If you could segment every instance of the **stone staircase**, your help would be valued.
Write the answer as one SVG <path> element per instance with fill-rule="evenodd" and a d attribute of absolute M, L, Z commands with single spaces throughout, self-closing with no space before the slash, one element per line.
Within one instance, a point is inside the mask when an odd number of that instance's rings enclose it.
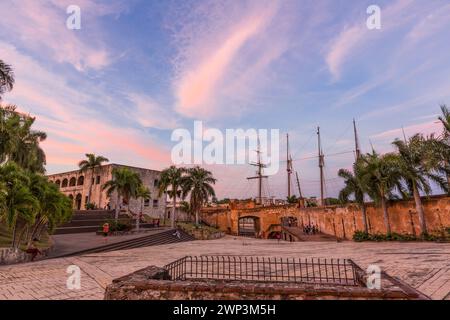
<path fill-rule="evenodd" d="M 322 233 L 317 233 L 312 235 L 308 235 L 303 233 L 303 229 L 298 227 L 292 227 L 282 226 L 282 231 L 287 234 L 290 235 L 296 239 L 293 241 L 316 241 L 320 242 L 327 241 L 337 241 L 337 238 L 331 235 L 326 234 Z M 286 240 L 289 241 L 289 239 Z"/>
<path fill-rule="evenodd" d="M 194 237 L 179 229 L 178 230 L 180 238 L 173 234 L 178 229 L 170 229 L 151 234 L 151 235 L 144 236 L 111 244 L 96 247 L 57 256 L 50 257 L 52 258 L 58 258 L 82 255 L 122 250 L 144 247 L 167 244 L 177 243 L 189 241 L 193 241 L 196 239 Z"/>
<path fill-rule="evenodd" d="M 56 235 L 65 234 L 84 233 L 95 232 L 101 229 L 101 227 L 106 221 L 111 220 L 115 218 L 115 210 L 81 210 L 79 211 L 74 211 L 71 221 L 57 227 L 54 233 Z M 119 217 L 119 222 L 122 221 L 123 222 L 131 220 L 127 215 L 121 214 Z M 142 228 L 149 228 L 153 226 L 151 224 L 141 223 L 140 226 Z"/>

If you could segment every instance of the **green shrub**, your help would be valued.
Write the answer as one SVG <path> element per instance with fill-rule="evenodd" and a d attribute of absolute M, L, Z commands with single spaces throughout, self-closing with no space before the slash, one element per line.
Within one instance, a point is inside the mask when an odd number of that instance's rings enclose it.
<path fill-rule="evenodd" d="M 356 231 L 353 236 L 353 240 L 356 242 L 360 242 L 367 241 L 369 240 L 370 236 L 368 233 L 361 231 Z"/>

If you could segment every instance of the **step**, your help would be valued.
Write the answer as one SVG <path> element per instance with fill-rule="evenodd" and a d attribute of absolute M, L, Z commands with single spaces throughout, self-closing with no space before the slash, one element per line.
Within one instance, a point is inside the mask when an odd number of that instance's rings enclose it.
<path fill-rule="evenodd" d="M 176 238 L 173 234 L 175 230 L 171 229 L 172 230 L 164 231 L 159 233 L 146 236 L 112 244 L 89 249 L 76 252 L 59 256 L 60 257 L 65 257 L 77 255 L 82 255 L 95 253 L 106 252 L 143 247 L 158 245 L 191 241 L 195 240 L 193 237 L 187 234 L 180 230 L 181 239 Z"/>

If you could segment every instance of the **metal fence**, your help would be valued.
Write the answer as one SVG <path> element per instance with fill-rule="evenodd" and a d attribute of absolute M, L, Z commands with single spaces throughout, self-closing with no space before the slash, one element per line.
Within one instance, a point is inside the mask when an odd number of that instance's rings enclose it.
<path fill-rule="evenodd" d="M 347 259 L 291 258 L 255 257 L 227 256 L 187 256 L 165 266 L 172 280 L 212 280 L 235 281 L 272 282 L 300 283 L 309 284 L 325 284 L 349 286 L 359 286 L 362 282 L 360 268 L 352 261 Z"/>

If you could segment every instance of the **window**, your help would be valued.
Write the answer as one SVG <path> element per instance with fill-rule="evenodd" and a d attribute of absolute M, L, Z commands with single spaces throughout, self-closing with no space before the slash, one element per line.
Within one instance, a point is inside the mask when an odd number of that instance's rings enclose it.
<path fill-rule="evenodd" d="M 153 202 L 153 207 L 156 208 L 159 206 L 159 203 L 157 199 L 154 199 Z"/>
<path fill-rule="evenodd" d="M 77 184 L 79 186 L 84 185 L 84 176 L 80 176 L 78 179 Z"/>
<path fill-rule="evenodd" d="M 72 187 L 76 185 L 76 179 L 77 178 L 73 177 L 70 179 L 69 186 Z"/>
<path fill-rule="evenodd" d="M 96 181 L 97 186 L 99 183 L 100 185 L 100 181 L 101 177 L 99 176 L 97 176 Z"/>
<path fill-rule="evenodd" d="M 62 183 L 62 188 L 64 188 L 68 186 L 68 179 L 64 179 Z"/>
<path fill-rule="evenodd" d="M 91 179 L 91 184 L 94 185 L 95 180 L 93 176 Z"/>
<path fill-rule="evenodd" d="M 159 181 L 160 180 L 156 179 L 154 181 L 154 187 L 158 187 L 159 185 Z"/>
<path fill-rule="evenodd" d="M 145 199 L 144 204 L 145 207 L 149 207 L 150 205 L 150 199 Z"/>

